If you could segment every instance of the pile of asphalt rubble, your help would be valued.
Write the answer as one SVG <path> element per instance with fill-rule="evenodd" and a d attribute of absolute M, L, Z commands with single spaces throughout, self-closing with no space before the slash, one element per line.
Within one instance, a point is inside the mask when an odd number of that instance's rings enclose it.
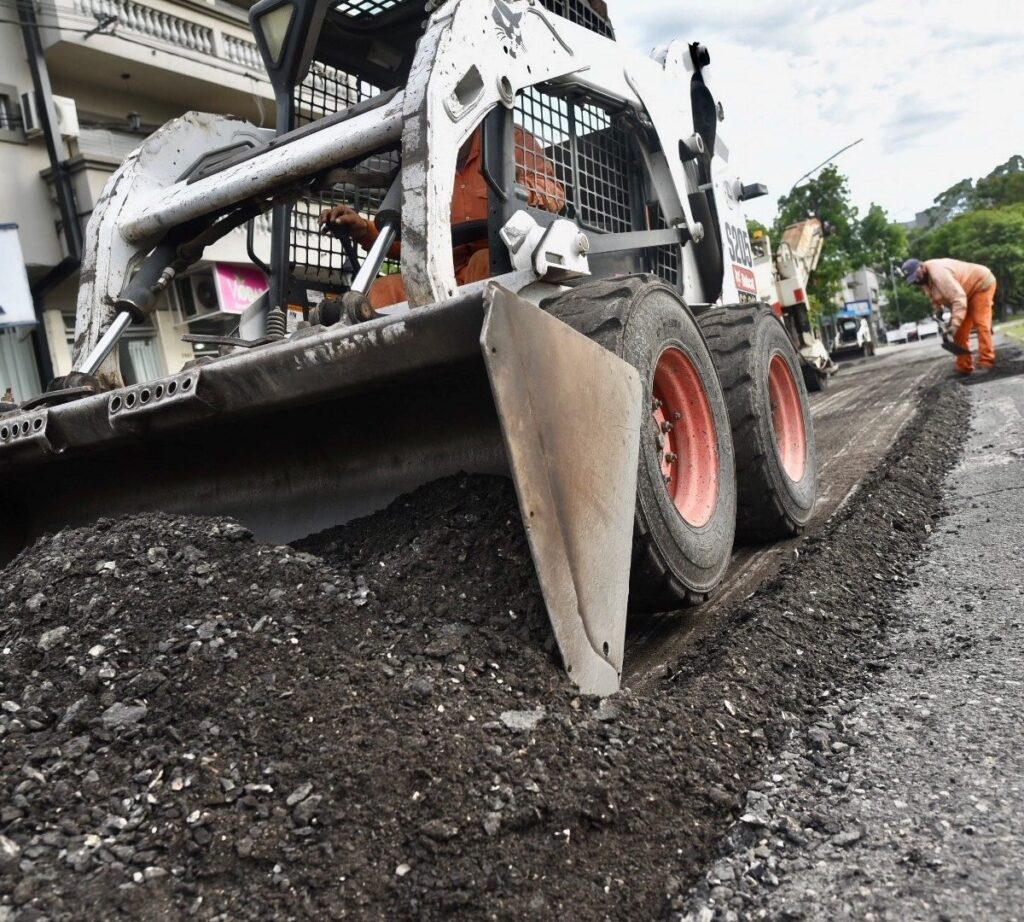
<path fill-rule="evenodd" d="M 963 410 L 955 387 L 930 393 L 922 413 L 849 506 L 802 544 L 794 561 L 756 595 L 722 614 L 717 626 L 640 695 L 628 691 L 603 701 L 577 696 L 559 668 L 509 481 L 464 475 L 423 487 L 379 514 L 289 546 L 261 545 L 239 524 L 224 519 L 141 515 L 44 537 L 0 574 L 0 920 L 145 918 L 258 919 L 327 918 L 682 918 L 691 889 L 733 822 L 745 815 L 752 861 L 737 872 L 766 887 L 784 871 L 786 839 L 829 830 L 823 818 L 775 816 L 751 785 L 775 755 L 809 736 L 820 766 L 842 752 L 844 701 L 835 694 L 884 664 L 886 631 L 901 615 L 892 606 L 937 515 L 940 480 L 957 454 L 945 423 Z"/>

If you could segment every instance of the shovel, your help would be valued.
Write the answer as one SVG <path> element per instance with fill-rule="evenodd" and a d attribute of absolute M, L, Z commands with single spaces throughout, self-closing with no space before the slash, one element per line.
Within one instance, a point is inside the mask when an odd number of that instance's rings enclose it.
<path fill-rule="evenodd" d="M 941 347 L 945 350 L 957 356 L 970 355 L 970 349 L 953 342 L 948 333 L 942 332 L 942 338 Z"/>

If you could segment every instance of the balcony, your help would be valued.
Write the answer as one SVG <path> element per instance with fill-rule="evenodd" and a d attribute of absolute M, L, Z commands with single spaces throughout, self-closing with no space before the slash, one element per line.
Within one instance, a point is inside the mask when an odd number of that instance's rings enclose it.
<path fill-rule="evenodd" d="M 273 124 L 272 91 L 243 11 L 220 0 L 145 0 L 42 0 L 39 18 L 49 26 L 43 32 L 55 93 L 100 100 L 91 107 L 102 110 L 104 97 L 113 106 L 118 106 L 118 97 L 140 97 L 164 107 L 166 116 L 191 109 L 234 114 L 265 124 Z"/>

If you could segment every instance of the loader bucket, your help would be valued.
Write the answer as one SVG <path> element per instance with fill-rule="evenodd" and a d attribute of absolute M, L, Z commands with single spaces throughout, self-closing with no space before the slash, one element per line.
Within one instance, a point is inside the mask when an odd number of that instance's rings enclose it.
<path fill-rule="evenodd" d="M 457 472 L 511 473 L 552 627 L 570 678 L 586 693 L 607 694 L 617 689 L 622 664 L 641 409 L 640 379 L 632 367 L 527 301 L 493 284 L 444 303 L 346 328 L 311 328 L 281 342 L 226 357 L 172 376 L 59 405 L 0 415 L 0 561 L 5 562 L 43 533 L 116 515 L 152 511 L 234 516 L 266 541 L 287 542 L 375 511 L 414 487 Z"/>

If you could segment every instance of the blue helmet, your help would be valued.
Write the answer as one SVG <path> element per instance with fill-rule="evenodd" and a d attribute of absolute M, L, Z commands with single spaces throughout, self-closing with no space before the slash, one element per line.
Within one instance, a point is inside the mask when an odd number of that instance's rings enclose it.
<path fill-rule="evenodd" d="M 910 258 L 903 263 L 901 268 L 906 281 L 912 284 L 916 281 L 923 264 L 919 259 L 914 258 Z"/>

